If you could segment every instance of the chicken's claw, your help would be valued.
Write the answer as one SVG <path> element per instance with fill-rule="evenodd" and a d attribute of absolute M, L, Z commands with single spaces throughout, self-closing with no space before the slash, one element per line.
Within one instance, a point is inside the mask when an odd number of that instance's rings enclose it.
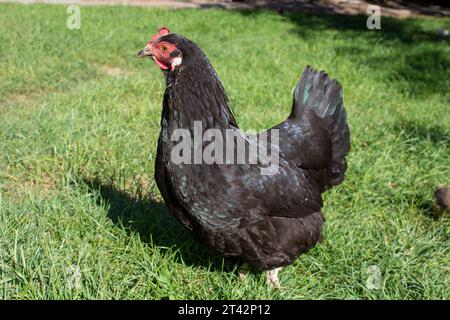
<path fill-rule="evenodd" d="M 267 279 L 267 284 L 271 287 L 276 289 L 280 289 L 280 283 L 278 275 L 279 271 L 283 268 L 280 267 L 278 268 L 277 268 L 267 271 L 267 275 L 266 281 Z"/>

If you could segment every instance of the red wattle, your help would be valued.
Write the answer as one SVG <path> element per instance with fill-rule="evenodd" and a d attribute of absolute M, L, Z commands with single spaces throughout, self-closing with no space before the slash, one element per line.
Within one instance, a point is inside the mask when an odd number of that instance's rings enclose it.
<path fill-rule="evenodd" d="M 154 60 L 158 65 L 161 69 L 166 70 L 170 68 L 164 64 L 154 57 L 153 58 Z"/>

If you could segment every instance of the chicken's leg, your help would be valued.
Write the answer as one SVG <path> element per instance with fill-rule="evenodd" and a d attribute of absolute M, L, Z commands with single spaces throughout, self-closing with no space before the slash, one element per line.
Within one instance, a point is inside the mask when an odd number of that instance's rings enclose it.
<path fill-rule="evenodd" d="M 245 279 L 249 271 L 250 267 L 251 266 L 247 263 L 244 263 L 239 267 L 238 272 L 239 276 L 239 280 L 241 280 L 241 281 Z"/>
<path fill-rule="evenodd" d="M 277 268 L 267 271 L 267 276 L 266 281 L 267 279 L 267 284 L 272 287 L 278 289 L 280 288 L 280 283 L 278 275 L 279 271 L 283 268 L 280 267 L 278 268 Z"/>

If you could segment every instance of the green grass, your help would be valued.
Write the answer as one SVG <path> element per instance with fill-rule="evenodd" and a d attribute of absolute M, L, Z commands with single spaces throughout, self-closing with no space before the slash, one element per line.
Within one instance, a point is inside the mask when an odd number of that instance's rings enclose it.
<path fill-rule="evenodd" d="M 450 48 L 448 40 L 439 39 L 434 30 L 450 23 L 449 19 L 382 19 L 382 31 L 367 31 L 364 17 L 316 17 L 298 14 L 279 15 L 268 12 L 205 10 L 162 10 L 132 7 L 81 7 L 81 30 L 68 30 L 65 26 L 68 15 L 64 6 L 1 4 L 0 9 L 0 277 L 0 298 L 53 299 L 79 298 L 124 299 L 196 298 L 345 299 L 449 299 L 449 216 L 431 219 L 435 186 L 450 182 L 450 109 Z M 342 83 L 352 139 L 348 173 L 345 182 L 325 195 L 325 241 L 281 272 L 282 290 L 266 287 L 264 276 L 255 272 L 241 283 L 236 276 L 237 263 L 216 256 L 194 241 L 164 207 L 153 178 L 155 153 L 164 83 L 161 73 L 151 61 L 135 59 L 135 55 L 162 24 L 197 42 L 208 55 L 226 87 L 241 127 L 245 129 L 267 128 L 285 119 L 290 110 L 292 88 L 307 63 L 325 71 Z M 382 274 L 381 289 L 375 290 L 366 288 L 370 265 L 378 266 Z M 77 286 L 73 287 L 74 269 L 82 276 Z"/>

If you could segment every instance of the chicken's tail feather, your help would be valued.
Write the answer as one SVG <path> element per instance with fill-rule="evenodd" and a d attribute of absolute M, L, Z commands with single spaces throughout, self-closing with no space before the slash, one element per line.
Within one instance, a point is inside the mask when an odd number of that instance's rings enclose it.
<path fill-rule="evenodd" d="M 335 80 L 331 80 L 325 72 L 320 72 L 308 66 L 307 66 L 294 91 L 294 103 L 291 117 L 292 116 L 300 120 L 306 110 L 313 110 L 316 115 L 323 120 L 324 125 L 327 127 L 332 147 L 331 172 L 329 172 L 329 178 L 328 185 L 332 186 L 340 184 L 343 180 L 347 165 L 345 158 L 350 149 L 350 136 L 347 121 L 346 111 L 343 104 L 342 89 L 341 85 Z"/>

